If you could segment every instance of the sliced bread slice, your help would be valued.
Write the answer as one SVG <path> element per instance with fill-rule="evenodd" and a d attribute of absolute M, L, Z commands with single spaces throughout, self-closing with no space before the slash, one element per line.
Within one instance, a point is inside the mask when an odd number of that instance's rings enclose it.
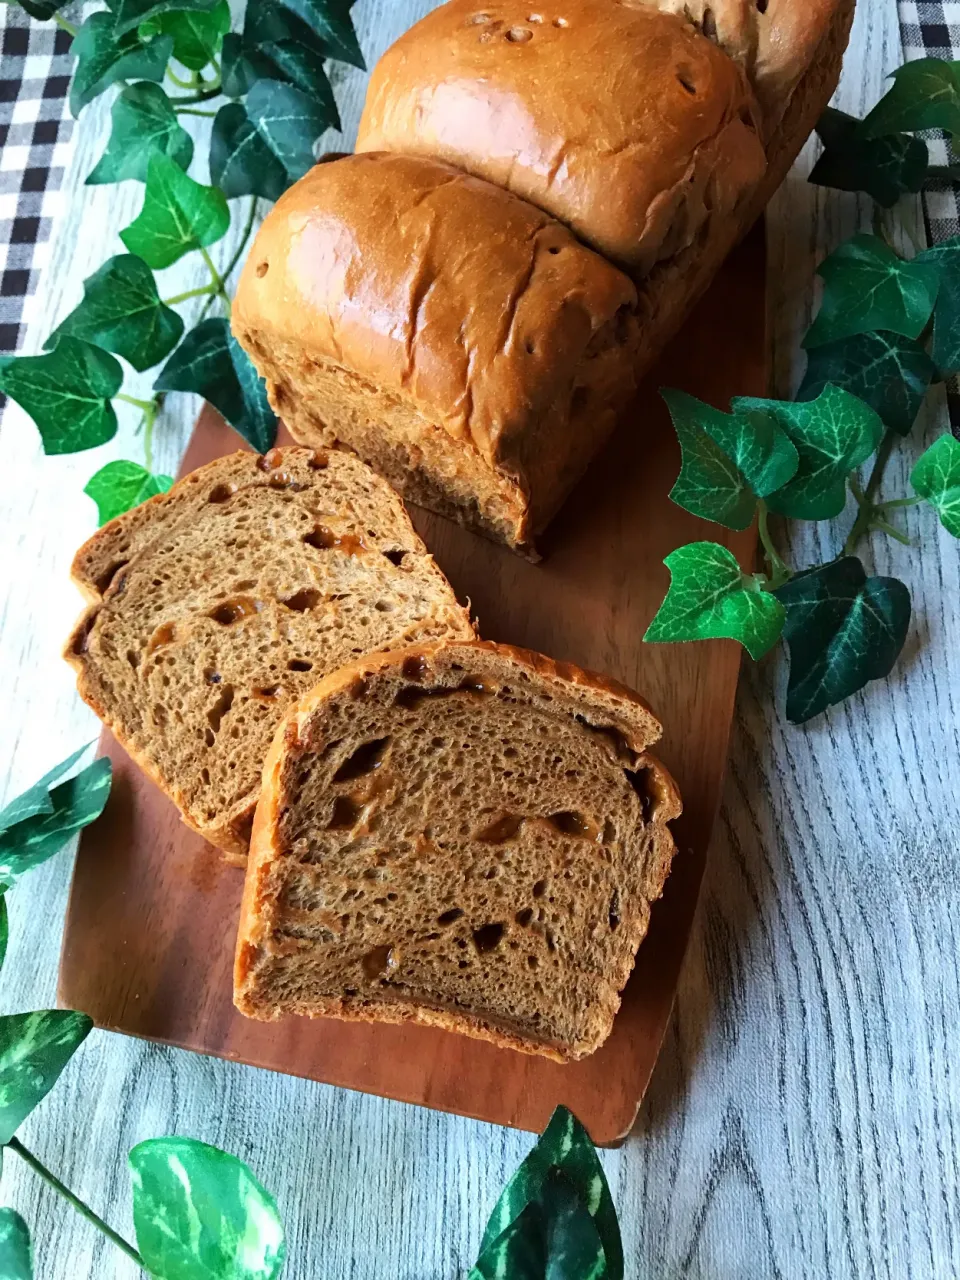
<path fill-rule="evenodd" d="M 562 1061 L 584 1057 L 605 1041 L 675 849 L 667 823 L 681 811 L 675 783 L 648 750 L 661 728 L 644 700 L 619 684 L 524 650 L 483 642 L 451 642 L 372 656 L 327 677 L 288 713 L 267 758 L 248 865 L 235 966 L 235 1004 L 247 1016 L 270 1020 L 285 1014 L 431 1024 Z"/>
<path fill-rule="evenodd" d="M 74 578 L 91 603 L 69 641 L 64 655 L 77 672 L 79 692 L 133 757 L 179 807 L 187 824 L 240 862 L 245 855 L 265 755 L 285 710 L 324 675 L 363 653 L 422 640 L 474 636 L 467 613 L 413 529 L 399 498 L 388 484 L 353 455 L 279 447 L 263 456 L 241 451 L 194 471 L 166 493 L 104 526 L 75 555 Z"/>

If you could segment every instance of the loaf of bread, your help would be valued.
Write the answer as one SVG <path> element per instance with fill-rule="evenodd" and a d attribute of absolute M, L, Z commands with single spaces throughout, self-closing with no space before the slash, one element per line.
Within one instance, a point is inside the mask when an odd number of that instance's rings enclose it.
<path fill-rule="evenodd" d="M 413 500 L 527 552 L 609 434 L 634 380 L 645 373 L 782 180 L 836 86 L 855 0 L 571 0 L 549 6 L 454 0 L 435 9 L 389 49 L 373 72 L 355 159 L 323 164 L 285 194 L 265 222 L 240 280 L 234 330 L 267 380 L 273 405 L 303 443 L 352 447 Z M 541 216 L 557 218 L 625 270 L 619 276 Z M 455 178 L 443 161 L 492 185 Z"/>
<path fill-rule="evenodd" d="M 448 642 L 369 657 L 327 677 L 287 714 L 267 758 L 248 862 L 236 957 L 234 1002 L 246 1016 L 271 1020 L 286 1014 L 429 1024 L 564 1061 L 590 1054 L 605 1041 L 675 849 L 667 824 L 681 809 L 671 776 L 649 752 L 661 726 L 639 696 L 599 676 L 515 648 L 480 642 Z"/>
<path fill-rule="evenodd" d="M 80 549 L 72 566 L 75 580 L 90 601 L 64 653 L 77 672 L 79 692 L 140 765 L 179 807 L 186 823 L 238 861 L 246 854 L 264 758 L 284 711 L 323 675 L 364 653 L 394 645 L 475 635 L 467 614 L 417 536 L 396 494 L 354 455 L 285 447 L 260 456 L 245 451 L 224 457 L 190 474 L 164 494 L 109 523 Z"/>
<path fill-rule="evenodd" d="M 233 330 L 266 379 L 271 401 L 299 442 L 323 447 L 339 442 L 357 451 L 411 500 L 458 517 L 515 546 L 528 546 L 586 465 L 634 388 L 631 350 L 636 343 L 635 288 L 629 279 L 540 210 L 502 189 L 429 159 L 369 153 L 321 163 L 283 195 L 264 222 L 243 271 L 233 308 Z"/>
<path fill-rule="evenodd" d="M 393 151 L 439 158 L 518 194 L 570 226 L 580 238 L 639 278 L 704 235 L 699 251 L 708 253 L 715 228 L 734 216 L 740 202 L 762 179 L 767 163 L 756 100 L 741 66 L 683 18 L 649 7 L 606 0 L 576 0 L 540 7 L 503 0 L 479 6 L 475 0 L 448 0 L 411 28 L 384 54 L 372 72 L 357 142 L 357 151 Z"/>

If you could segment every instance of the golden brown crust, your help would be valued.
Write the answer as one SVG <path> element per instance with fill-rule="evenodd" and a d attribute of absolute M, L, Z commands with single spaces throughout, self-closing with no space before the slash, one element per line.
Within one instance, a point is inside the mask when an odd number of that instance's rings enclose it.
<path fill-rule="evenodd" d="M 289 1012 L 312 1017 L 329 1016 L 357 1021 L 414 1022 L 490 1041 L 500 1046 L 568 1063 L 592 1053 L 609 1034 L 619 1002 L 619 993 L 633 965 L 632 952 L 623 971 L 610 975 L 611 987 L 595 1036 L 569 1045 L 522 1036 L 479 1016 L 422 1003 L 348 995 L 300 1003 L 282 1010 L 265 999 L 258 987 L 257 967 L 262 949 L 271 943 L 280 916 L 272 884 L 274 865 L 283 855 L 279 821 L 284 801 L 282 778 L 286 757 L 304 748 L 303 735 L 316 712 L 340 693 L 362 688 L 366 679 L 376 673 L 408 670 L 411 660 L 423 659 L 431 663 L 435 675 L 442 669 L 459 672 L 464 667 L 477 675 L 477 656 L 488 655 L 511 669 L 524 670 L 571 690 L 584 692 L 603 704 L 603 720 L 614 724 L 635 756 L 633 767 L 647 769 L 655 795 L 656 817 L 644 887 L 648 904 L 660 897 L 676 850 L 667 824 L 681 814 L 682 802 L 674 779 L 648 748 L 661 730 L 645 699 L 619 682 L 522 648 L 485 641 L 451 641 L 370 655 L 328 675 L 290 709 L 275 736 L 264 766 L 261 794 L 254 822 L 239 925 L 234 974 L 234 1001 L 239 1011 L 250 1017 L 271 1021 Z M 323 742 L 310 741 L 310 752 L 322 752 Z M 638 943 L 646 931 L 648 916 L 638 932 Z"/>
<path fill-rule="evenodd" d="M 599 0 L 567 0 L 560 19 L 510 0 L 495 0 L 478 8 L 475 0 L 449 0 L 412 27 L 385 53 L 373 71 L 358 134 L 357 151 L 392 151 L 441 159 L 516 193 L 569 225 L 581 239 L 638 276 L 692 242 L 707 219 L 731 217 L 744 191 L 754 188 L 766 166 L 753 97 L 740 66 L 681 18 L 650 8 Z"/>

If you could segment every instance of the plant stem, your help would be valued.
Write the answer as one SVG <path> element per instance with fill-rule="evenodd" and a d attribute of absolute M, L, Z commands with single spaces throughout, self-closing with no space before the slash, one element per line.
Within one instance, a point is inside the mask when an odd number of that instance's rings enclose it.
<path fill-rule="evenodd" d="M 183 114 L 195 116 L 212 118 L 216 116 L 217 112 L 213 110 L 206 110 L 187 106 L 185 107 L 175 107 L 174 109 L 177 114 L 183 115 Z"/>
<path fill-rule="evenodd" d="M 247 218 L 240 240 L 223 274 L 224 281 L 228 280 L 234 269 L 239 261 L 252 233 L 257 211 L 257 197 L 253 196 Z"/>
<path fill-rule="evenodd" d="M 121 392 L 116 394 L 113 398 L 132 405 L 142 410 L 145 414 L 156 408 L 155 401 L 151 400 L 149 401 L 136 398 Z"/>
<path fill-rule="evenodd" d="M 78 30 L 77 26 L 61 16 L 59 13 L 53 13 L 53 20 L 57 26 L 68 33 L 72 39 L 76 37 Z"/>
<path fill-rule="evenodd" d="M 228 317 L 230 313 L 230 300 L 226 292 L 224 281 L 207 250 L 204 246 L 199 246 L 199 251 L 211 275 L 215 293 L 222 298 L 226 306 Z"/>
<path fill-rule="evenodd" d="M 770 574 L 769 589 L 776 590 L 792 577 L 792 572 L 782 559 L 776 549 L 769 531 L 768 522 L 769 511 L 766 505 L 761 499 L 758 504 L 758 534 L 766 556 Z"/>
<path fill-rule="evenodd" d="M 169 99 L 175 108 L 202 102 L 209 101 L 222 95 L 219 83 L 216 84 L 196 93 L 180 97 L 170 97 Z"/>
<path fill-rule="evenodd" d="M 896 440 L 896 434 L 889 429 L 881 441 L 865 490 L 858 496 L 859 490 L 851 488 L 858 502 L 859 510 L 843 549 L 843 555 L 852 555 L 859 542 L 869 529 L 873 521 L 875 510 L 873 499 L 882 480 L 883 474 Z"/>
<path fill-rule="evenodd" d="M 13 1151 L 31 1167 L 38 1175 L 63 1197 L 84 1217 L 105 1235 L 135 1263 L 143 1270 L 147 1270 L 143 1259 L 136 1249 L 121 1236 L 71 1191 L 27 1149 L 14 1137 L 7 1143 L 7 1148 Z"/>
<path fill-rule="evenodd" d="M 194 297 L 215 294 L 216 292 L 215 286 L 211 285 L 204 285 L 181 293 L 162 300 L 163 305 L 170 306 L 176 305 Z"/>
<path fill-rule="evenodd" d="M 153 469 L 152 438 L 155 422 L 160 410 L 161 402 L 159 397 L 149 401 L 141 400 L 119 392 L 114 398 L 123 401 L 141 409 L 143 413 L 141 425 L 144 431 L 144 452 L 146 469 L 152 473 Z"/>
<path fill-rule="evenodd" d="M 913 545 L 909 536 L 894 527 L 883 519 L 877 519 L 872 523 L 871 528 L 883 533 L 904 545 L 909 546 Z"/>
<path fill-rule="evenodd" d="M 876 505 L 876 509 L 884 511 L 907 508 L 920 504 L 924 500 L 918 496 L 898 499 L 883 502 Z"/>

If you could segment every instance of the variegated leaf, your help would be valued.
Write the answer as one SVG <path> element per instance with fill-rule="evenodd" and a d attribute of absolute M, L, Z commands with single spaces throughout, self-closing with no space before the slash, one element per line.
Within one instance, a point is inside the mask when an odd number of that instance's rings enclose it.
<path fill-rule="evenodd" d="M 74 1053 L 92 1028 L 92 1020 L 84 1013 L 60 1010 L 43 1010 L 0 1017 L 0 1145 L 9 1142 L 22 1122 L 47 1094 Z"/>

